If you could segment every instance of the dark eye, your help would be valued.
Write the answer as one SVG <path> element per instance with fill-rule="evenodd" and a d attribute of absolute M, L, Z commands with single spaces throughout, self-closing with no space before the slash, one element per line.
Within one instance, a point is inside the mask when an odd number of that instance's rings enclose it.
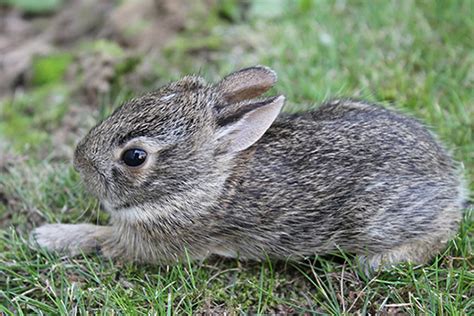
<path fill-rule="evenodd" d="M 135 148 L 134 148 L 124 151 L 121 158 L 123 162 L 127 165 L 132 167 L 136 167 L 142 165 L 146 160 L 147 156 L 147 152 L 141 149 Z"/>

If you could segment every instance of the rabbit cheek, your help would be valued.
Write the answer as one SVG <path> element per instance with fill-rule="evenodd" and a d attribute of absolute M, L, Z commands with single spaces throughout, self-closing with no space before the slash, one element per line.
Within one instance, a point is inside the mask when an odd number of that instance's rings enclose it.
<path fill-rule="evenodd" d="M 117 167 L 113 167 L 111 171 L 113 181 L 116 185 L 123 186 L 126 191 L 130 192 L 132 188 L 140 188 L 146 181 L 149 171 L 145 169 L 139 168 L 133 168 L 123 167 L 121 168 Z M 117 189 L 116 191 L 118 192 L 123 190 Z"/>

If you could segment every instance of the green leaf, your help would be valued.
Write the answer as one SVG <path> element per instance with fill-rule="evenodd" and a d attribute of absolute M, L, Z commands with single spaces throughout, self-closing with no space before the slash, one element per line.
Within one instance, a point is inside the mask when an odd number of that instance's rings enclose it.
<path fill-rule="evenodd" d="M 71 63 L 73 58 L 70 54 L 64 53 L 59 54 L 55 54 L 46 56 L 39 56 L 34 59 L 32 67 L 33 67 L 33 72 L 32 83 L 38 86 L 55 83 L 61 82 L 64 76 L 67 69 Z"/>
<path fill-rule="evenodd" d="M 64 0 L 4 0 L 0 2 L 0 4 L 5 3 L 8 5 L 15 7 L 25 12 L 35 14 L 47 13 L 56 11 L 59 7 L 63 4 Z"/>

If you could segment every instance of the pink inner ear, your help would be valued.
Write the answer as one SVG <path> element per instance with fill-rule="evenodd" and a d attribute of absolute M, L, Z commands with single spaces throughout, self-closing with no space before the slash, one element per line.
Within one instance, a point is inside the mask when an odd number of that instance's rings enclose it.
<path fill-rule="evenodd" d="M 269 68 L 261 66 L 254 67 L 248 68 L 232 73 L 227 76 L 218 84 L 218 88 L 221 92 L 224 98 L 230 103 L 234 103 L 254 98 L 262 94 L 271 88 L 276 83 L 277 79 L 276 73 Z"/>
<path fill-rule="evenodd" d="M 282 95 L 277 97 L 272 98 L 270 102 L 255 108 L 242 115 L 239 119 L 233 120 L 228 124 L 222 126 L 218 132 L 217 138 L 221 144 L 225 147 L 224 152 L 229 153 L 235 153 L 247 149 L 260 139 L 276 118 L 281 110 L 285 99 Z"/>

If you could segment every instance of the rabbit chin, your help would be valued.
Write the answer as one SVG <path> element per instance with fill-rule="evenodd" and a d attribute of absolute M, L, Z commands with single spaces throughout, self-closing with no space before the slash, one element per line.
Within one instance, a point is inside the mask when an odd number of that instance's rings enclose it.
<path fill-rule="evenodd" d="M 115 207 L 112 203 L 106 200 L 101 201 L 103 207 L 107 212 L 111 214 L 113 220 L 117 220 L 123 222 L 132 223 L 130 224 L 141 222 L 154 222 L 158 218 L 166 215 L 159 211 L 155 205 L 143 204 L 145 205 L 127 207 L 125 208 L 119 208 Z"/>

